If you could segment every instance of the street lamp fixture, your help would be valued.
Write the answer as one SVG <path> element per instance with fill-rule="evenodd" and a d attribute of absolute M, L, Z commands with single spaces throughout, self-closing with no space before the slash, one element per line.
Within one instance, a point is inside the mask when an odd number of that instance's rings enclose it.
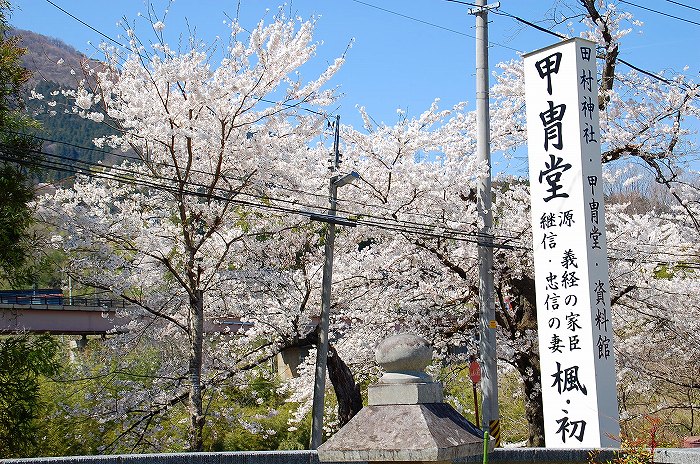
<path fill-rule="evenodd" d="M 357 171 L 353 171 L 348 174 L 346 174 L 338 178 L 337 177 L 335 181 L 332 181 L 336 188 L 341 187 L 350 183 L 359 178 L 359 173 L 355 172 Z"/>

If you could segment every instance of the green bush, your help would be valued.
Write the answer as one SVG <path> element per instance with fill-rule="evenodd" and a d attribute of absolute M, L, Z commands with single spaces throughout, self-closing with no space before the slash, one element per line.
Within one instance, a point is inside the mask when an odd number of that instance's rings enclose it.
<path fill-rule="evenodd" d="M 22 335 L 8 337 L 0 340 L 0 457 L 7 458 L 35 456 L 38 450 L 39 435 L 42 429 L 40 418 L 46 406 L 45 402 L 40 393 L 40 377 L 55 375 L 61 366 L 58 360 L 59 348 L 57 342 L 49 335 L 34 336 Z"/>

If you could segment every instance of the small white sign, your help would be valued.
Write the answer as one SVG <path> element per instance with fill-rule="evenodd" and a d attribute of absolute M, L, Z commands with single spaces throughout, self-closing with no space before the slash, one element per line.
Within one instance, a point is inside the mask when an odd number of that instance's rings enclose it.
<path fill-rule="evenodd" d="M 596 44 L 583 39 L 576 38 L 524 55 L 532 222 L 540 357 L 546 447 L 555 448 L 619 447 L 619 425 L 605 229 L 596 70 Z"/>

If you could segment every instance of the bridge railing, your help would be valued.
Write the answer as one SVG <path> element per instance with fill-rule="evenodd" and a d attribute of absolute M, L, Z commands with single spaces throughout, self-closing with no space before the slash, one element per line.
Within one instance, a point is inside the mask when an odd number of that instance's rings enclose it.
<path fill-rule="evenodd" d="M 0 304 L 21 305 L 68 306 L 94 307 L 117 308 L 122 308 L 126 306 L 125 300 L 118 298 L 88 297 L 80 296 L 71 296 L 67 297 L 60 293 L 50 293 L 32 294 L 21 292 L 10 292 L 0 291 Z"/>
<path fill-rule="evenodd" d="M 126 307 L 126 301 L 120 298 L 112 298 L 78 297 L 63 297 L 62 300 L 64 306 L 79 306 L 98 307 L 121 308 Z"/>

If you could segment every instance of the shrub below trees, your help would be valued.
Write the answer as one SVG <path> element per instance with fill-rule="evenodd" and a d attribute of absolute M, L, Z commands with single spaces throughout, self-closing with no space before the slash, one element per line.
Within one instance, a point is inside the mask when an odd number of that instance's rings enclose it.
<path fill-rule="evenodd" d="M 42 377 L 55 375 L 61 366 L 58 360 L 59 345 L 50 335 L 43 335 L 36 337 L 22 335 L 8 337 L 0 341 L 0 457 L 8 458 L 34 456 L 37 452 L 38 435 L 41 428 L 39 419 L 45 407 L 45 400 L 40 393 L 40 381 Z"/>

